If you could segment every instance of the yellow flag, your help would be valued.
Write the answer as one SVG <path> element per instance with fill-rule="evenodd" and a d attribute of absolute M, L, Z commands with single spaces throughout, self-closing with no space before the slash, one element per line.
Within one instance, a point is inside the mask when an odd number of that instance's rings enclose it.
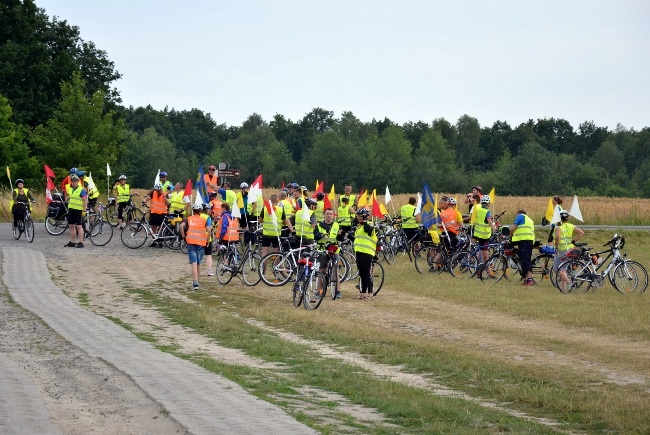
<path fill-rule="evenodd" d="M 364 207 L 368 205 L 367 196 L 365 192 L 361 195 L 360 196 L 357 205 L 358 208 L 360 208 Z"/>
<path fill-rule="evenodd" d="M 438 195 L 436 192 L 434 202 L 434 217 L 437 217 L 438 215 Z"/>
<path fill-rule="evenodd" d="M 328 195 L 328 197 L 330 200 L 331 201 L 335 200 L 336 195 L 335 191 L 335 187 L 334 184 L 332 184 L 330 192 Z"/>
<path fill-rule="evenodd" d="M 494 186 L 488 195 L 490 198 L 490 203 L 493 204 L 495 203 L 495 199 L 496 195 L 495 191 L 495 187 Z"/>
<path fill-rule="evenodd" d="M 549 199 L 546 212 L 545 215 L 546 220 L 551 221 L 553 217 L 554 211 L 554 206 L 552 201 L 552 197 L 549 197 Z"/>
<path fill-rule="evenodd" d="M 380 210 L 382 214 L 384 216 L 388 214 L 388 212 L 384 204 L 383 203 L 379 203 Z"/>
<path fill-rule="evenodd" d="M 320 180 L 316 179 L 315 189 L 313 190 L 317 191 L 319 187 L 319 181 Z"/>
<path fill-rule="evenodd" d="M 376 200 L 376 189 L 373 189 L 372 195 L 370 197 L 368 204 L 371 208 L 371 211 L 375 200 Z"/>
<path fill-rule="evenodd" d="M 6 167 L 7 177 L 11 180 L 10 170 L 8 166 Z"/>
<path fill-rule="evenodd" d="M 474 204 L 472 208 L 472 210 L 470 220 L 470 224 L 475 224 L 477 217 L 477 208 L 481 205 L 475 204 Z"/>

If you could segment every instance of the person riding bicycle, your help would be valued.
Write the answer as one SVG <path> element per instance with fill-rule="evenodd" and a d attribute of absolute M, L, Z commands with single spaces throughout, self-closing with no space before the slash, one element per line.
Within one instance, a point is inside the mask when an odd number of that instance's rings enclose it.
<path fill-rule="evenodd" d="M 560 213 L 561 222 L 555 227 L 555 235 L 554 239 L 555 251 L 553 266 L 554 271 L 558 272 L 558 279 L 567 284 L 569 283 L 569 279 L 565 270 L 558 271 L 559 266 L 566 260 L 566 255 L 569 250 L 572 249 L 573 244 L 584 235 L 584 231 L 572 224 L 568 222 L 569 216 L 569 212 L 563 209 Z"/>
<path fill-rule="evenodd" d="M 70 183 L 67 187 L 66 197 L 68 201 L 68 223 L 70 230 L 70 242 L 64 247 L 72 247 L 83 248 L 84 233 L 83 224 L 83 218 L 85 217 L 88 204 L 88 199 L 86 190 L 80 184 L 80 180 L 79 176 L 75 174 L 70 174 Z M 75 243 L 77 237 L 79 241 Z"/>
<path fill-rule="evenodd" d="M 361 280 L 360 287 L 360 294 L 359 299 L 366 300 L 372 298 L 373 292 L 373 282 L 371 273 L 373 261 L 376 255 L 377 239 L 376 229 L 368 220 L 370 217 L 370 210 L 362 208 L 357 211 L 356 216 L 358 223 L 355 233 L 354 246 L 357 266 Z"/>
<path fill-rule="evenodd" d="M 343 232 L 340 228 L 339 223 L 334 220 L 334 212 L 332 208 L 326 208 L 324 211 L 324 220 L 318 222 L 314 232 L 314 237 L 318 246 L 323 247 L 333 244 L 337 244 L 338 241 L 342 240 Z M 339 248 L 333 247 L 330 249 L 336 249 L 336 253 L 334 253 L 332 259 L 336 276 L 336 287 L 335 296 L 338 300 L 341 298 L 340 287 L 340 279 L 337 268 L 339 258 L 338 257 Z M 328 263 L 330 260 L 330 255 L 322 255 L 320 258 L 320 262 L 319 266 L 321 273 L 326 274 Z"/>
<path fill-rule="evenodd" d="M 12 200 L 10 203 L 10 208 L 13 215 L 13 227 L 15 228 L 24 218 L 30 202 L 34 204 L 35 200 L 30 190 L 24 187 L 24 180 L 19 178 L 15 181 L 16 187 L 12 193 Z"/>
<path fill-rule="evenodd" d="M 157 235 L 160 227 L 163 223 L 168 209 L 169 201 L 163 192 L 161 183 L 156 183 L 145 198 L 148 198 L 150 202 L 150 216 L 149 221 L 153 234 Z M 154 240 L 149 247 L 163 247 L 163 242 Z"/>
<path fill-rule="evenodd" d="M 123 174 L 118 177 L 118 181 L 114 186 L 113 190 L 117 192 L 118 218 L 118 227 L 122 228 L 126 225 L 123 222 L 123 214 L 124 210 L 131 200 L 131 196 L 136 196 L 140 194 L 136 192 L 130 194 L 130 187 L 127 183 L 127 176 Z"/>

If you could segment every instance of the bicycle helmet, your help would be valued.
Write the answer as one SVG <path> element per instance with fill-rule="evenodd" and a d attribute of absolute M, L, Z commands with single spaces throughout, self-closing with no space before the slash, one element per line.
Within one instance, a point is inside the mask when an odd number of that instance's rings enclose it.
<path fill-rule="evenodd" d="M 448 203 L 448 204 L 452 205 L 456 205 L 457 203 L 456 199 L 452 197 L 449 197 L 447 201 Z"/>
<path fill-rule="evenodd" d="M 81 177 L 85 176 L 86 172 L 82 170 L 79 170 L 76 175 L 79 175 L 77 176 Z"/>
<path fill-rule="evenodd" d="M 568 219 L 569 217 L 569 212 L 565 210 L 561 210 L 563 211 L 560 211 L 560 215 L 561 219 Z"/>
<path fill-rule="evenodd" d="M 370 216 L 370 212 L 368 209 L 362 208 L 358 210 L 357 209 L 356 215 L 359 216 L 367 218 Z"/>
<path fill-rule="evenodd" d="M 205 211 L 209 210 L 211 207 L 209 203 L 203 203 L 202 209 Z"/>
<path fill-rule="evenodd" d="M 489 195 L 483 195 L 480 200 L 480 203 L 483 204 L 490 204 L 490 199 Z"/>
<path fill-rule="evenodd" d="M 216 170 L 216 166 L 212 165 L 210 165 L 208 169 L 209 170 Z"/>
<path fill-rule="evenodd" d="M 325 196 L 323 192 L 318 192 L 316 196 L 316 199 L 319 200 L 323 200 Z"/>
<path fill-rule="evenodd" d="M 153 190 L 162 190 L 162 185 L 160 183 L 156 183 L 155 185 L 154 183 Z"/>
<path fill-rule="evenodd" d="M 303 185 L 304 186 L 300 186 L 300 189 L 303 191 L 308 191 L 307 187 Z"/>
<path fill-rule="evenodd" d="M 70 170 L 70 174 L 77 174 L 78 170 L 78 168 L 74 167 L 73 166 Z"/>
<path fill-rule="evenodd" d="M 167 175 L 167 172 L 163 171 L 161 173 L 160 171 L 159 177 L 165 177 L 166 179 Z"/>
<path fill-rule="evenodd" d="M 317 203 L 314 199 L 310 198 L 306 198 L 304 202 L 308 207 L 311 206 L 316 206 L 317 204 Z"/>
<path fill-rule="evenodd" d="M 248 183 L 244 182 L 243 181 L 240 185 L 241 190 L 242 189 L 246 189 L 249 188 L 249 187 Z"/>
<path fill-rule="evenodd" d="M 118 180 L 125 180 L 128 178 L 124 175 L 120 175 L 118 178 Z"/>
<path fill-rule="evenodd" d="M 74 174 L 71 174 L 70 177 L 70 181 L 78 181 L 80 180 L 78 175 Z"/>
<path fill-rule="evenodd" d="M 203 204 L 201 203 L 194 203 L 192 207 L 193 210 L 202 210 L 203 208 Z"/>
<path fill-rule="evenodd" d="M 19 183 L 23 183 L 24 185 L 24 180 L 19 178 L 20 179 L 16 179 L 15 184 L 18 185 Z"/>

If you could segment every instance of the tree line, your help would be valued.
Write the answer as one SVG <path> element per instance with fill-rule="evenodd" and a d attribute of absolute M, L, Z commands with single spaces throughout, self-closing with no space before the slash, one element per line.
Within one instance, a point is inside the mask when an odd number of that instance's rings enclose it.
<path fill-rule="evenodd" d="M 263 172 L 265 185 L 276 186 L 295 181 L 310 187 L 316 179 L 338 186 L 349 183 L 357 189 L 390 187 L 392 193 L 420 192 L 424 181 L 437 192 L 465 192 L 472 183 L 495 188 L 499 195 L 559 195 L 650 197 L 650 129 L 646 127 L 638 131 L 618 125 L 613 131 L 587 121 L 574 128 L 566 119 L 536 119 L 513 127 L 503 120 L 483 127 L 476 118 L 465 114 L 453 123 L 443 118 L 399 124 L 388 119 L 363 121 L 348 111 L 335 118 L 334 112 L 318 107 L 306 113 L 302 119 L 292 120 L 278 113 L 268 121 L 253 112 L 240 126 L 226 126 L 199 109 L 184 110 L 124 107 L 112 83 L 121 76 L 105 52 L 80 38 L 78 28 L 56 18 L 50 18 L 30 0 L 5 0 L 0 6 L 0 161 L 35 188 L 44 183 L 42 164 L 47 164 L 63 176 L 71 166 L 91 170 L 98 185 L 105 180 L 105 163 L 109 163 L 114 175 L 125 173 L 133 186 L 149 188 L 158 169 L 167 170 L 172 180 L 181 181 L 196 177 L 198 167 L 224 162 L 241 171 L 241 181 L 250 181 Z"/>

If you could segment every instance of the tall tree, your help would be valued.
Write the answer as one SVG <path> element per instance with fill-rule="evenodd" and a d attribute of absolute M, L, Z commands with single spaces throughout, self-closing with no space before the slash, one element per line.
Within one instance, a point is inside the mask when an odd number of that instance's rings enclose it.
<path fill-rule="evenodd" d="M 14 178 L 22 178 L 26 180 L 28 186 L 36 186 L 36 180 L 40 184 L 44 178 L 39 176 L 38 164 L 35 158 L 31 156 L 31 153 L 28 147 L 24 142 L 24 135 L 20 127 L 13 122 L 12 117 L 12 110 L 6 97 L 0 95 L 0 163 L 11 168 L 11 173 Z"/>
<path fill-rule="evenodd" d="M 470 169 L 477 168 L 482 158 L 481 151 L 479 146 L 481 131 L 480 125 L 477 119 L 464 114 L 458 120 L 456 124 L 456 129 L 458 133 L 458 138 L 456 144 L 456 156 L 458 165 Z"/>

